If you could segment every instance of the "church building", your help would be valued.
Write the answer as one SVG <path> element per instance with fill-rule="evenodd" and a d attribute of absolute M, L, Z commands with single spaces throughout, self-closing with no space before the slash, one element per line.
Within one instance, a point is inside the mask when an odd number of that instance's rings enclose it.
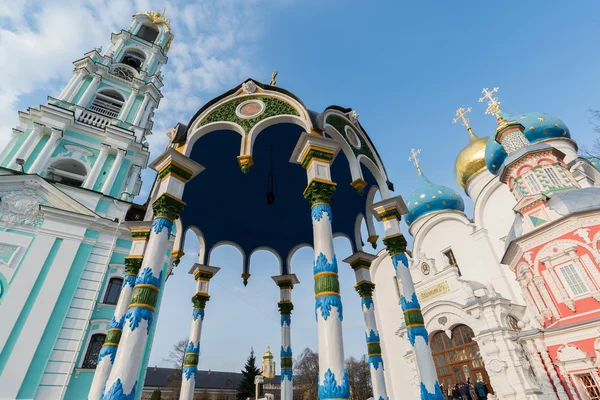
<path fill-rule="evenodd" d="M 406 200 L 407 212 L 404 219 L 413 238 L 410 267 L 421 306 L 439 382 L 444 391 L 461 382 L 472 382 L 479 395 L 494 395 L 501 399 L 596 399 L 600 394 L 599 360 L 600 350 L 600 173 L 591 161 L 577 154 L 578 148 L 568 128 L 560 119 L 544 113 L 507 114 L 500 109 L 494 91 L 485 90 L 483 99 L 490 102 L 486 113 L 495 115 L 498 123 L 496 131 L 488 137 L 476 137 L 465 115 L 472 110 L 458 109 L 456 122 L 461 120 L 470 135 L 470 143 L 457 154 L 455 166 L 456 181 L 473 202 L 472 218 L 467 217 L 461 194 L 427 179 L 414 149 L 410 159 L 417 165 L 417 186 Z M 398 302 L 404 301 L 396 279 L 392 262 L 386 251 L 381 251 L 372 265 L 376 317 L 380 332 L 389 398 L 398 398 L 409 387 L 418 395 L 418 379 L 411 347 L 406 339 L 407 329 Z"/>

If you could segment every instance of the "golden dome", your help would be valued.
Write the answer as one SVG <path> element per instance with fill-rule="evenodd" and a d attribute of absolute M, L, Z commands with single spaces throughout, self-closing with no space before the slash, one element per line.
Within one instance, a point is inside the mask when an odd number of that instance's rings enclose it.
<path fill-rule="evenodd" d="M 455 178 L 457 183 L 464 189 L 469 181 L 473 176 L 486 169 L 485 156 L 485 150 L 488 140 L 487 136 L 482 138 L 478 137 L 469 129 L 470 137 L 470 141 L 468 145 L 461 150 L 456 159 L 455 166 Z"/>
<path fill-rule="evenodd" d="M 270 359 L 274 358 L 272 353 L 270 349 L 270 345 L 268 345 L 267 350 L 264 354 L 263 357 L 263 359 L 268 358 L 272 358 Z"/>

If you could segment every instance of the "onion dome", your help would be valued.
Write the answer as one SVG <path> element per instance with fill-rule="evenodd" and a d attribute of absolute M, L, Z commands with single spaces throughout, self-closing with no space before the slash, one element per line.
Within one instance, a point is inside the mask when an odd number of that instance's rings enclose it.
<path fill-rule="evenodd" d="M 416 189 L 407 199 L 407 203 L 408 213 L 405 218 L 406 223 L 410 226 L 414 222 L 421 217 L 433 212 L 448 210 L 464 211 L 464 203 L 462 197 L 455 191 L 447 187 L 435 184 L 429 181 L 419 169 L 419 181 Z"/>
<path fill-rule="evenodd" d="M 263 356 L 263 359 L 273 359 L 274 357 L 270 349 L 270 345 L 268 345 L 267 349 Z"/>
<path fill-rule="evenodd" d="M 501 111 L 500 116 L 507 121 L 517 121 L 525 127 L 524 135 L 532 144 L 538 142 L 555 138 L 571 138 L 570 131 L 563 121 L 548 114 L 538 112 L 512 115 Z M 502 145 L 496 142 L 493 135 L 488 140 L 485 152 L 485 162 L 488 170 L 494 174 L 497 174 L 506 157 L 506 153 Z"/>
<path fill-rule="evenodd" d="M 456 159 L 454 171 L 456 182 L 464 189 L 471 178 L 486 168 L 486 163 L 485 156 L 486 146 L 488 142 L 488 138 L 481 138 L 477 136 L 469 129 L 470 137 L 470 143 L 460 151 Z"/>

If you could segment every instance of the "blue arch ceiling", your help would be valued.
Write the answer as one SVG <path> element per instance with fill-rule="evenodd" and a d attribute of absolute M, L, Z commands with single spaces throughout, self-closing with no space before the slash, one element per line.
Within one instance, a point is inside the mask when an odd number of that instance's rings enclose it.
<path fill-rule="evenodd" d="M 256 247 L 267 246 L 275 250 L 282 258 L 282 273 L 288 273 L 286 258 L 295 246 L 304 243 L 313 244 L 312 222 L 309 204 L 302 195 L 307 184 L 306 171 L 299 165 L 288 162 L 303 129 L 297 125 L 281 123 L 267 128 L 256 137 L 253 156 L 254 164 L 247 175 L 242 173 L 237 161 L 239 153 L 241 136 L 237 133 L 229 130 L 214 131 L 200 138 L 194 145 L 190 157 L 207 168 L 203 172 L 186 184 L 183 199 L 187 204 L 180 216 L 184 230 L 191 226 L 197 226 L 204 236 L 207 254 L 215 244 L 224 241 L 234 242 L 242 248 L 246 256 L 244 271 L 248 270 L 249 256 Z M 366 195 L 359 196 L 354 188 L 350 186 L 351 178 L 348 162 L 344 154 L 340 151 L 331 167 L 332 179 L 338 184 L 332 202 L 333 218 L 333 233 L 342 233 L 353 239 L 357 214 L 366 212 Z M 275 201 L 273 205 L 268 205 L 266 199 L 270 159 L 270 145 L 273 145 L 273 168 Z M 365 193 L 377 182 L 367 168 L 363 168 L 364 179 L 368 184 Z M 351 239 L 353 250 L 355 245 Z"/>

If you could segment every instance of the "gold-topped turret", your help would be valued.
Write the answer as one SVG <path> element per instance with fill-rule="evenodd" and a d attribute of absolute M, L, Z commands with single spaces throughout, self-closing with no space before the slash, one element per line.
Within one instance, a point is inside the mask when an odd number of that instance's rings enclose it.
<path fill-rule="evenodd" d="M 486 169 L 485 158 L 485 149 L 487 144 L 488 138 L 480 138 L 474 133 L 470 125 L 470 120 L 465 116 L 472 111 L 470 107 L 466 109 L 461 107 L 456 110 L 456 118 L 453 119 L 453 123 L 457 123 L 459 120 L 469 133 L 470 139 L 469 144 L 460 151 L 456 159 L 455 166 L 455 178 L 457 183 L 464 189 L 472 177 Z M 492 92 L 488 92 L 490 96 L 498 89 L 496 87 Z M 495 106 L 499 111 L 499 102 Z M 490 109 L 490 111 L 496 111 L 496 109 Z M 488 90 L 485 88 L 484 93 Z"/>
<path fill-rule="evenodd" d="M 143 13 L 141 12 L 136 15 L 143 15 L 147 16 L 150 21 L 155 24 L 164 24 L 168 31 L 172 30 L 171 29 L 170 22 L 165 16 L 166 11 L 166 7 L 165 7 L 162 14 L 158 12 L 155 12 L 147 11 Z"/>

